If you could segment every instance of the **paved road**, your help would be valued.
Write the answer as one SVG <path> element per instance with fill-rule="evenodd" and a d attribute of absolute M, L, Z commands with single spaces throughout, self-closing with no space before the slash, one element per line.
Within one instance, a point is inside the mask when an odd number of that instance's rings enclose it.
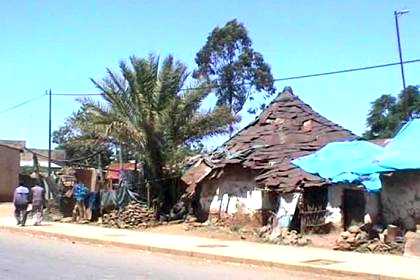
<path fill-rule="evenodd" d="M 122 279 L 126 280 L 133 279 L 198 279 L 202 280 L 213 279 L 221 280 L 226 279 L 324 279 L 344 279 L 336 277 L 329 278 L 325 275 L 316 275 L 307 272 L 289 271 L 278 269 L 212 262 L 197 259 L 159 254 L 140 251 L 95 245 L 75 243 L 52 239 L 35 239 L 30 236 L 21 234 L 13 234 L 0 231 L 0 279 L 17 280 L 29 279 L 33 280 L 64 279 Z"/>

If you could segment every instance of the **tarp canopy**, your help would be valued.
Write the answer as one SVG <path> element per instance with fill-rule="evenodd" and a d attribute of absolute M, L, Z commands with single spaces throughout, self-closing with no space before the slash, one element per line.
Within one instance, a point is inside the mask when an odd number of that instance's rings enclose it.
<path fill-rule="evenodd" d="M 350 183 L 361 183 L 370 191 L 376 191 L 380 189 L 381 185 L 378 174 L 372 174 L 380 171 L 389 171 L 388 169 L 377 166 L 373 164 L 376 158 L 383 153 L 384 148 L 378 145 L 365 141 L 349 141 L 345 142 L 335 142 L 328 144 L 320 150 L 310 155 L 296 159 L 291 162 L 309 173 L 316 174 L 323 178 L 335 183 L 345 182 Z"/>
<path fill-rule="evenodd" d="M 377 191 L 381 189 L 381 182 L 379 178 L 380 173 L 401 170 L 420 169 L 420 150 L 416 140 L 420 138 L 420 119 L 414 119 L 407 123 L 385 147 L 380 146 L 366 141 L 360 141 L 338 142 L 330 143 L 320 150 L 310 155 L 295 159 L 292 163 L 310 173 L 315 174 L 334 183 L 346 182 L 351 183 L 360 183 L 364 185 L 368 191 Z"/>
<path fill-rule="evenodd" d="M 379 166 L 396 170 L 413 169 L 420 169 L 420 150 L 419 143 L 416 142 L 420 140 L 420 119 L 414 119 L 403 126 L 397 134 L 389 143 L 384 149 L 384 153 L 377 158 Z"/>

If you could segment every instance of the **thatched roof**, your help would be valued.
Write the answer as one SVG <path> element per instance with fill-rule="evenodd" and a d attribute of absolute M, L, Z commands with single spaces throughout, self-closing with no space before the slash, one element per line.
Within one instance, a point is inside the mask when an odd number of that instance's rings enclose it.
<path fill-rule="evenodd" d="M 216 152 L 211 157 L 212 161 L 217 163 L 217 168 L 213 169 L 213 173 L 217 172 L 230 164 L 239 164 L 256 174 L 255 179 L 259 187 L 282 192 L 289 192 L 303 187 L 324 185 L 325 181 L 319 177 L 307 173 L 291 164 L 292 160 L 318 150 L 330 142 L 357 139 L 356 135 L 329 120 L 317 113 L 289 90 L 281 93 L 255 121 L 242 130 L 229 140 Z"/>

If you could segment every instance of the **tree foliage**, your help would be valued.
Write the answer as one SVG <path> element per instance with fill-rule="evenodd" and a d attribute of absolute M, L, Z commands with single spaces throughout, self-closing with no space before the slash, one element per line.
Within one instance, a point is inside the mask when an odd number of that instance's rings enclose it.
<path fill-rule="evenodd" d="M 222 28 L 216 27 L 207 38 L 207 42 L 197 54 L 195 60 L 198 67 L 193 74 L 195 78 L 205 78 L 214 89 L 218 99 L 216 103 L 220 106 L 227 106 L 233 114 L 237 114 L 243 107 L 248 98 L 253 99 L 253 91 L 259 92 L 264 91 L 268 96 L 275 92 L 273 76 L 272 77 L 270 66 L 264 61 L 263 56 L 252 48 L 252 42 L 244 25 L 235 19 L 226 23 Z M 251 108 L 251 111 L 255 112 L 255 108 Z"/>
<path fill-rule="evenodd" d="M 102 139 L 99 138 L 94 132 L 81 130 L 76 124 L 84 119 L 82 109 L 67 119 L 64 125 L 57 130 L 53 132 L 52 141 L 59 145 L 55 148 L 65 150 L 67 159 L 71 161 L 77 159 L 84 159 L 74 162 L 93 166 L 97 166 L 101 165 L 102 167 L 107 165 L 111 162 L 112 152 L 111 145 Z"/>
<path fill-rule="evenodd" d="M 402 124 L 413 118 L 420 117 L 420 96 L 418 87 L 413 86 L 409 86 L 399 94 L 397 98 L 390 95 L 383 95 L 373 102 L 367 119 L 368 131 L 365 132 L 364 136 L 369 139 L 382 138 L 389 138 L 393 136 Z"/>
<path fill-rule="evenodd" d="M 83 101 L 83 108 L 86 112 L 87 121 L 79 123 L 80 127 L 94 131 L 101 136 L 131 148 L 145 165 L 147 169 L 147 177 L 152 183 L 154 190 L 162 194 L 161 187 L 164 183 L 161 179 L 169 176 L 178 170 L 183 159 L 192 151 L 195 144 L 204 137 L 226 132 L 227 126 L 235 120 L 227 108 L 221 107 L 205 112 L 200 111 L 200 105 L 209 92 L 205 84 L 199 83 L 193 87 L 199 89 L 181 91 L 189 75 L 185 65 L 169 56 L 160 62 L 159 58 L 152 55 L 147 58 L 130 57 L 130 64 L 121 61 L 120 66 L 121 75 L 117 74 L 107 68 L 107 76 L 102 82 L 92 81 L 100 91 L 104 102 L 96 102 L 90 98 Z"/>

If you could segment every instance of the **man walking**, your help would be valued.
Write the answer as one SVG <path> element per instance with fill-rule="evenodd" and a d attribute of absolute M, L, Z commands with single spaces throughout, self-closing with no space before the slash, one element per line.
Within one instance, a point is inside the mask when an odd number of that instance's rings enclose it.
<path fill-rule="evenodd" d="M 35 217 L 35 221 L 34 226 L 37 226 L 41 224 L 43 217 L 44 199 L 44 195 L 45 191 L 44 190 L 41 186 L 37 185 L 35 185 L 35 186 L 31 188 L 32 196 L 32 210 Z"/>
<path fill-rule="evenodd" d="M 17 225 L 24 226 L 25 226 L 27 215 L 27 209 L 29 202 L 29 189 L 25 187 L 21 184 L 15 189 L 13 201 L 15 208 L 15 212 L 14 212 L 16 220 L 17 220 Z"/>

